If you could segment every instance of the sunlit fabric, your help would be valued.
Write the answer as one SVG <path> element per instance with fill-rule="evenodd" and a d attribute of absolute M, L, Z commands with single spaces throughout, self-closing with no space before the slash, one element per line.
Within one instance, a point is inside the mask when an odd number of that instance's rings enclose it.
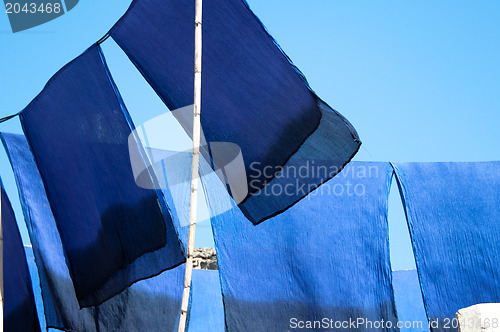
<path fill-rule="evenodd" d="M 220 177 L 228 183 L 233 198 L 247 218 L 255 224 L 282 212 L 301 199 L 322 183 L 335 176 L 357 151 L 361 143 L 355 130 L 345 118 L 326 104 L 312 91 L 303 75 L 291 62 L 243 0 L 222 0 L 204 3 L 203 14 L 202 114 L 201 119 L 205 145 L 214 162 L 214 168 L 225 175 Z M 124 51 L 165 103 L 172 111 L 193 103 L 194 33 L 195 2 L 190 0 L 134 0 L 128 11 L 110 31 L 110 35 Z M 308 167 L 314 159 L 330 168 L 327 173 L 315 176 L 301 177 L 283 176 L 288 168 Z M 244 161 L 243 169 L 226 167 L 235 146 L 239 147 Z M 271 183 L 281 186 L 289 185 L 291 194 L 280 195 L 268 190 Z M 192 120 L 176 116 L 186 131 L 191 134 Z M 223 147 L 221 151 L 213 151 L 225 143 L 233 143 Z"/>
<path fill-rule="evenodd" d="M 393 285 L 395 301 L 401 332 L 415 332 L 430 331 L 428 322 L 423 303 L 421 290 L 416 270 L 400 270 L 398 271 L 393 271 Z"/>
<path fill-rule="evenodd" d="M 251 225 L 237 207 L 218 215 L 219 210 L 226 211 L 226 205 L 234 204 L 222 189 L 205 183 L 212 216 L 212 224 L 219 265 L 227 331 L 284 331 L 298 329 L 309 331 L 339 330 L 354 331 L 395 331 L 396 317 L 391 280 L 387 220 L 388 196 L 393 170 L 389 163 L 370 163 L 352 162 L 338 175 L 284 213 L 258 226 Z M 365 321 L 356 325 L 334 326 L 360 318 Z M 383 320 L 387 325 L 372 325 Z"/>
<path fill-rule="evenodd" d="M 14 212 L 2 184 L 1 187 L 1 214 L 3 245 L 3 308 L 3 330 L 10 332 L 40 332 L 40 327 L 35 304 L 32 286 L 25 253 L 15 217 Z"/>
<path fill-rule="evenodd" d="M 437 163 L 394 163 L 395 170 L 403 200 L 412 241 L 413 249 L 420 280 L 427 315 L 431 323 L 431 331 L 457 331 L 456 312 L 460 309 L 481 303 L 500 303 L 500 267 L 499 263 L 500 251 L 500 212 L 497 205 L 500 200 L 500 162 L 469 162 Z"/>
<path fill-rule="evenodd" d="M 224 313 L 218 271 L 206 270 L 193 270 L 192 281 L 192 294 L 191 310 L 189 318 L 189 332 L 224 332 Z"/>
<path fill-rule="evenodd" d="M 175 331 L 180 308 L 184 275 L 184 265 L 164 272 L 157 276 L 136 283 L 111 299 L 96 307 L 80 309 L 78 303 L 69 271 L 65 261 L 64 251 L 56 224 L 52 214 L 42 181 L 26 139 L 21 135 L 3 133 L 2 138 L 13 169 L 20 195 L 20 199 L 31 241 L 40 279 L 40 283 L 47 326 L 63 330 L 92 332 L 93 331 Z"/>
<path fill-rule="evenodd" d="M 34 255 L 33 249 L 31 245 L 29 246 L 25 245 L 24 248 L 26 255 L 28 266 L 33 287 L 33 292 L 35 300 L 35 303 L 39 320 L 41 331 L 46 331 L 47 330 L 45 317 L 44 312 L 44 306 L 41 294 L 40 279 L 37 268 Z"/>
<path fill-rule="evenodd" d="M 183 252 L 169 213 L 161 213 L 158 192 L 140 188 L 135 183 L 130 164 L 127 141 L 133 125 L 109 73 L 99 47 L 94 45 L 59 71 L 47 84 L 43 90 L 20 114 L 21 123 L 39 169 L 59 233 L 78 301 L 81 307 L 97 305 L 117 294 L 136 281 L 153 276 L 184 261 Z"/>

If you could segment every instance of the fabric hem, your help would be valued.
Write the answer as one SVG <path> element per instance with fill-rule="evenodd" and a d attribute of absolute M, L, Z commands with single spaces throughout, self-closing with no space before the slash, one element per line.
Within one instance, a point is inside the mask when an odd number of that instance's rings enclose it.
<path fill-rule="evenodd" d="M 268 216 L 263 218 L 257 222 L 253 222 L 248 213 L 245 209 L 240 207 L 240 209 L 247 219 L 251 221 L 254 226 L 256 226 L 263 222 L 276 216 L 282 213 L 295 205 L 316 189 L 333 178 L 341 172 L 345 167 L 352 160 L 359 150 L 361 146 L 361 141 L 357 140 L 358 145 L 357 148 L 347 161 L 340 167 L 339 171 L 330 177 L 326 179 L 320 183 L 313 189 L 307 192 L 304 196 L 300 198 L 296 201 L 282 209 Z"/>

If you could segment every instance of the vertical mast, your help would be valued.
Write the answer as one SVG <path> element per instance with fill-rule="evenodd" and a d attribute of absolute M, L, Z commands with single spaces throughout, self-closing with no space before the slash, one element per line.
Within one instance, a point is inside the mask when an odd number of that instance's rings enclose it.
<path fill-rule="evenodd" d="M 185 330 L 192 276 L 194 247 L 197 211 L 198 185 L 199 181 L 198 177 L 199 163 L 200 137 L 200 129 L 201 125 L 200 121 L 201 99 L 201 83 L 202 51 L 202 0 L 196 0 L 195 11 L 195 63 L 194 70 L 195 74 L 194 85 L 194 109 L 193 132 L 193 150 L 192 163 L 191 186 L 190 213 L 189 235 L 188 239 L 187 256 L 184 285 L 181 308 L 181 312 L 178 332 L 184 332 Z"/>

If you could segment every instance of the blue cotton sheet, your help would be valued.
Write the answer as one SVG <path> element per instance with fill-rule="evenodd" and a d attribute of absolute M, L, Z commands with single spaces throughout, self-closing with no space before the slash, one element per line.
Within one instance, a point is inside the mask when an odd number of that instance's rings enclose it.
<path fill-rule="evenodd" d="M 3 330 L 10 332 L 39 332 L 40 328 L 34 298 L 31 280 L 29 272 L 25 253 L 12 206 L 5 191 L 2 183 L 1 188 L 1 219 L 2 225 L 3 247 Z"/>
<path fill-rule="evenodd" d="M 192 281 L 192 297 L 191 310 L 189 320 L 189 332 L 224 332 L 224 312 L 218 271 L 206 270 L 193 270 Z"/>
<path fill-rule="evenodd" d="M 500 212 L 497 205 L 500 200 L 500 162 L 464 162 L 446 163 L 395 163 L 394 167 L 404 204 L 426 310 L 433 331 L 456 331 L 455 313 L 460 309 L 479 303 L 500 302 L 500 222 Z"/>
<path fill-rule="evenodd" d="M 153 276 L 184 261 L 183 251 L 169 214 L 161 211 L 158 192 L 141 188 L 136 185 L 131 169 L 128 148 L 128 138 L 133 128 L 131 121 L 107 69 L 99 47 L 95 44 L 80 56 L 61 69 L 47 84 L 43 90 L 20 114 L 21 123 L 39 169 L 61 238 L 64 251 L 79 303 L 81 307 L 97 305 L 117 294 L 136 281 Z"/>
<path fill-rule="evenodd" d="M 401 270 L 397 271 L 393 271 L 393 285 L 395 301 L 401 332 L 415 332 L 430 331 L 428 322 L 423 303 L 422 296 L 417 271 L 415 270 Z"/>
<path fill-rule="evenodd" d="M 158 276 L 138 282 L 111 299 L 96 307 L 80 309 L 64 254 L 58 230 L 47 199 L 42 181 L 26 139 L 21 135 L 3 133 L 1 136 L 11 163 L 19 190 L 20 199 L 31 241 L 40 279 L 46 323 L 48 327 L 81 332 L 104 331 L 176 331 L 182 293 L 184 273 L 184 265 L 164 272 Z"/>
<path fill-rule="evenodd" d="M 291 331 L 302 326 L 301 331 L 320 331 L 341 329 L 347 331 L 394 331 L 397 322 L 391 280 L 387 219 L 388 197 L 393 171 L 389 163 L 372 163 L 352 162 L 337 176 L 319 188 L 286 212 L 259 226 L 254 226 L 247 222 L 245 216 L 234 205 L 223 188 L 217 187 L 217 182 L 205 183 L 205 189 L 213 217 L 211 219 L 217 253 L 224 305 L 226 330 L 231 332 L 242 331 Z M 346 324 L 359 319 L 365 320 L 355 326 Z M 227 205 L 233 205 L 231 210 L 218 214 L 227 209 Z M 383 320 L 386 325 L 372 325 Z M 326 325 L 314 325 L 314 320 Z M 342 328 L 334 324 L 344 324 Z"/>
<path fill-rule="evenodd" d="M 355 130 L 345 118 L 326 104 L 313 92 L 302 74 L 291 62 L 243 0 L 221 0 L 204 4 L 203 13 L 202 126 L 206 151 L 210 153 L 214 168 L 225 174 L 220 178 L 231 187 L 238 186 L 238 190 L 230 190 L 235 201 L 249 220 L 257 224 L 285 210 L 321 184 L 337 174 L 357 151 L 361 143 Z M 194 32 L 194 0 L 135 0 L 127 12 L 109 32 L 165 103 L 172 111 L 193 104 Z M 315 159 L 329 167 L 328 173 L 306 178 L 279 176 L 285 173 L 282 169 L 306 166 Z M 240 148 L 244 162 L 243 169 L 224 168 L 232 153 L 233 145 L 226 145 L 214 155 L 221 143 L 232 143 Z M 288 185 L 295 189 L 291 195 L 278 195 L 269 190 L 270 181 L 280 186 Z M 191 133 L 192 121 L 174 113 L 186 131 Z"/>

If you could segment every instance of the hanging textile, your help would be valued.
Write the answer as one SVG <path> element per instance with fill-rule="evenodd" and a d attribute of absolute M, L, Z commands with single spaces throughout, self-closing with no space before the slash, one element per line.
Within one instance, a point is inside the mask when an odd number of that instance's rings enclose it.
<path fill-rule="evenodd" d="M 337 176 L 286 212 L 257 227 L 251 226 L 237 207 L 219 214 L 232 204 L 223 188 L 216 188 L 217 183 L 204 183 L 212 215 L 212 224 L 220 274 L 227 331 L 284 331 L 296 329 L 307 331 L 317 331 L 341 329 L 348 331 L 396 331 L 396 316 L 392 289 L 388 239 L 387 204 L 392 175 L 392 169 L 389 163 L 372 163 L 352 162 Z M 360 324 L 351 325 L 352 320 Z M 386 325 L 378 325 L 383 320 Z"/>
<path fill-rule="evenodd" d="M 222 0 L 204 4 L 203 13 L 202 140 L 205 158 L 210 152 L 211 162 L 246 217 L 255 224 L 282 212 L 339 172 L 357 151 L 361 143 L 355 130 L 345 118 L 326 104 L 312 91 L 303 75 L 291 62 L 243 0 Z M 171 111 L 193 104 L 194 24 L 194 0 L 134 0 L 128 11 L 110 31 L 112 37 L 124 51 Z M 289 176 L 287 170 L 308 166 L 315 161 L 328 167 L 325 173 L 303 177 Z M 192 131 L 192 117 L 173 112 L 188 134 Z M 271 190 L 274 186 L 289 187 L 290 195 L 281 195 Z M 242 168 L 231 164 L 240 152 L 243 159 Z"/>
<path fill-rule="evenodd" d="M 107 301 L 95 309 L 95 317 L 99 327 L 98 331 L 137 331 L 160 332 L 177 332 L 179 319 L 185 270 L 185 264 L 174 269 L 168 270 L 155 277 L 140 281 L 127 289 L 117 296 Z"/>
<path fill-rule="evenodd" d="M 189 318 L 189 332 L 224 332 L 224 314 L 221 291 L 218 271 L 206 270 L 193 270 L 192 281 L 192 288 L 191 292 L 192 296 L 191 310 Z"/>
<path fill-rule="evenodd" d="M 416 270 L 399 270 L 397 271 L 393 271 L 393 285 L 395 301 L 401 332 L 426 332 L 430 331 L 428 322 L 423 303 L 421 290 Z"/>
<path fill-rule="evenodd" d="M 394 167 L 404 204 L 427 315 L 430 321 L 432 331 L 457 331 L 456 313 L 459 309 L 480 303 L 500 302 L 500 267 L 498 258 L 500 257 L 500 213 L 498 207 L 500 200 L 500 162 L 456 162 L 454 163 L 395 163 Z"/>
<path fill-rule="evenodd" d="M 33 249 L 33 253 L 37 264 L 43 298 L 45 316 L 49 327 L 58 327 L 62 325 L 55 323 L 61 321 L 61 317 L 50 291 L 49 281 L 53 280 L 60 283 L 59 288 L 63 290 L 63 293 L 69 294 L 74 293 L 73 286 L 69 277 L 66 283 L 57 280 L 57 275 L 64 275 L 67 270 L 62 247 L 60 243 L 59 237 L 48 201 L 46 201 L 46 197 L 42 182 L 25 138 L 21 135 L 9 134 L 2 133 L 1 137 L 13 169 L 20 196 L 20 200 Z M 47 276 L 51 272 L 46 270 L 46 267 L 51 265 L 51 261 L 55 262 L 59 260 L 58 269 L 53 271 L 54 277 Z M 40 245 L 50 248 L 47 255 L 41 255 Z M 32 220 L 38 220 L 40 224 L 33 223 Z M 56 256 L 57 251 L 61 253 L 60 256 Z M 76 303 L 74 308 L 79 309 Z M 58 250 L 53 248 L 61 247 Z M 53 224 L 53 229 L 49 228 Z M 68 288 L 68 281 L 70 284 Z"/>
<path fill-rule="evenodd" d="M 110 75 L 99 47 L 95 44 L 80 56 L 61 69 L 47 84 L 43 90 L 20 114 L 21 123 L 39 169 L 59 232 L 80 307 L 97 305 L 117 294 L 135 282 L 181 264 L 185 259 L 169 213 L 162 214 L 159 204 L 158 192 L 137 187 L 133 177 L 128 150 L 128 139 L 133 129 L 133 125 Z"/>
<path fill-rule="evenodd" d="M 26 255 L 27 262 L 30 275 L 32 281 L 34 298 L 41 331 L 47 331 L 45 316 L 44 311 L 44 305 L 41 294 L 41 284 L 40 286 L 41 281 L 39 277 L 38 271 L 35 260 L 32 246 L 26 246 L 25 244 L 24 248 Z"/>
<path fill-rule="evenodd" d="M 84 308 L 80 310 L 68 268 L 65 261 L 64 251 L 56 224 L 45 191 L 40 175 L 25 137 L 21 135 L 2 133 L 1 137 L 13 169 L 20 195 L 20 199 L 31 241 L 40 279 L 46 322 L 48 327 L 64 330 L 92 332 L 98 331 L 97 326 L 103 331 L 176 331 L 177 318 L 180 310 L 184 272 L 184 265 L 167 271 L 159 275 L 136 283 L 115 297 L 94 308 Z"/>
<path fill-rule="evenodd" d="M 31 280 L 27 264 L 25 252 L 13 210 L 2 183 L 1 188 L 1 216 L 3 243 L 3 326 L 4 331 L 13 332 L 21 332 L 40 331 L 40 325 L 38 319 L 34 298 Z"/>

